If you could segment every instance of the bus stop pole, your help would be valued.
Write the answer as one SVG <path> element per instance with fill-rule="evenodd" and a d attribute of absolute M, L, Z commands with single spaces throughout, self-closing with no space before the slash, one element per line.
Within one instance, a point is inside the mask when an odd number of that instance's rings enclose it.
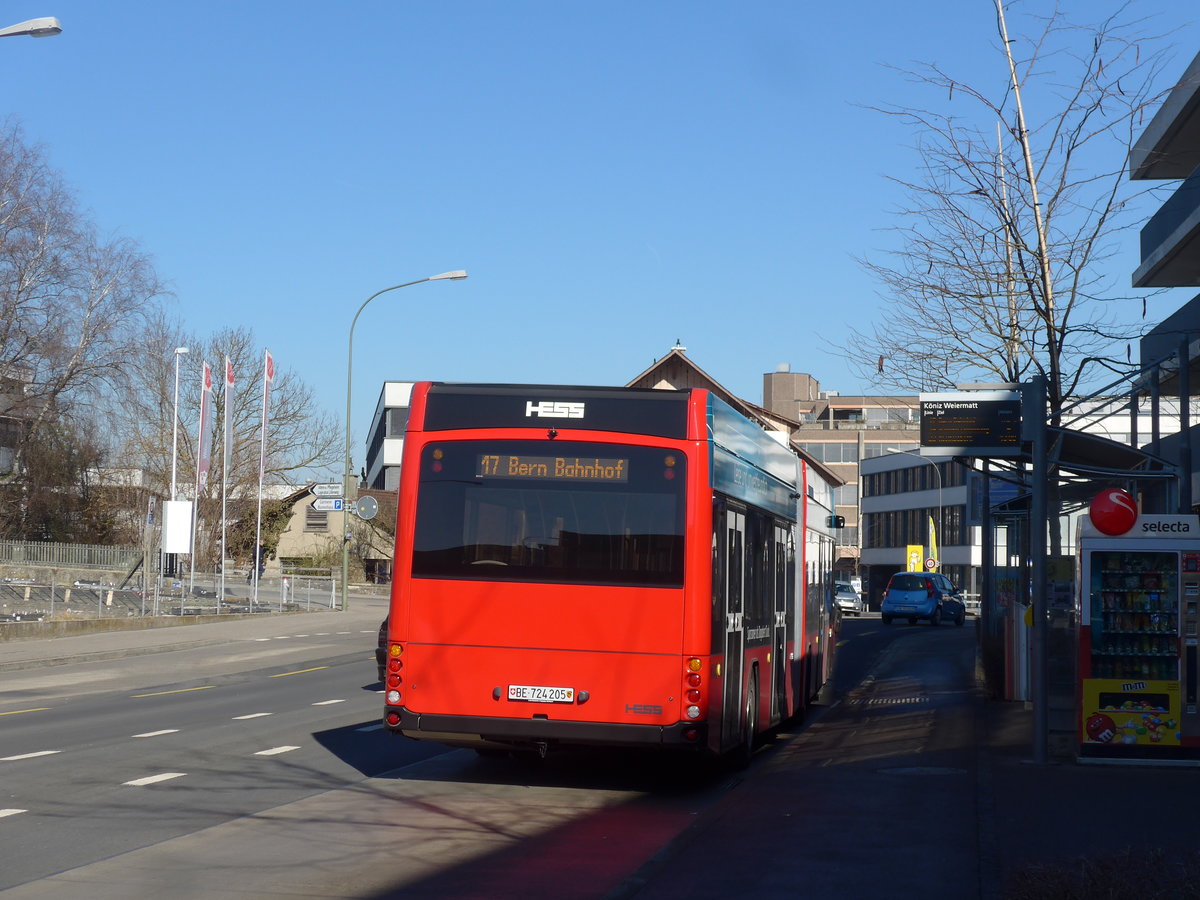
<path fill-rule="evenodd" d="M 1046 386 L 1045 377 L 1038 375 L 1023 385 L 1022 414 L 1023 436 L 1032 444 L 1031 498 L 1029 520 L 1029 543 L 1031 570 L 1029 599 L 1032 607 L 1031 688 L 1034 714 L 1032 760 L 1035 764 L 1047 764 L 1048 728 L 1048 708 L 1047 659 L 1048 637 L 1047 580 L 1047 492 L 1048 472 L 1045 400 Z"/>

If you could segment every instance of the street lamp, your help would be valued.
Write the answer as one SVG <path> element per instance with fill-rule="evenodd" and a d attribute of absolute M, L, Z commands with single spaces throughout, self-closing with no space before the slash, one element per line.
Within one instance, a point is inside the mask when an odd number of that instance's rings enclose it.
<path fill-rule="evenodd" d="M 436 275 L 385 288 L 373 294 L 364 301 L 354 316 L 349 331 L 347 356 L 345 450 L 343 478 L 343 539 L 341 585 L 341 599 L 343 612 L 348 608 L 348 591 L 349 545 L 350 538 L 348 505 L 358 492 L 352 490 L 351 446 L 352 364 L 352 354 L 354 330 L 359 317 L 368 304 L 382 294 L 424 282 L 443 280 L 465 280 L 469 274 L 464 270 L 453 270 Z"/>
<path fill-rule="evenodd" d="M 937 480 L 938 502 L 938 515 L 936 524 L 933 529 L 933 544 L 937 547 L 937 533 L 943 519 L 942 486 L 942 477 L 938 465 L 932 460 L 914 451 L 888 447 L 887 452 L 898 453 L 913 456 L 931 465 L 936 476 Z"/>
<path fill-rule="evenodd" d="M 42 17 L 33 19 L 0 29 L 0 37 L 17 36 L 27 35 L 36 38 L 54 36 L 60 34 L 62 30 L 59 21 L 56 17 Z"/>
<path fill-rule="evenodd" d="M 178 407 L 180 363 L 181 356 L 190 352 L 188 347 L 178 347 L 174 349 L 175 366 L 174 389 L 173 422 L 172 463 L 171 494 L 171 500 L 176 501 L 176 479 L 178 432 Z"/>

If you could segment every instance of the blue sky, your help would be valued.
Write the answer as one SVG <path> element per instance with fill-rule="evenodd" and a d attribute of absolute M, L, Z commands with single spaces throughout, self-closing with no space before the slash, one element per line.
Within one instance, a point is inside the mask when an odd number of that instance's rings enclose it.
<path fill-rule="evenodd" d="M 785 362 L 843 393 L 867 392 L 827 345 L 878 314 L 877 286 L 859 268 L 854 257 L 888 245 L 889 210 L 900 200 L 884 176 L 913 173 L 910 134 L 865 104 L 936 104 L 888 66 L 934 60 L 970 83 L 1001 79 L 991 0 L 838 3 L 551 0 L 319 3 L 310 0 L 184 3 L 149 0 L 0 0 L 0 25 L 54 14 L 65 31 L 53 39 L 0 41 L 0 115 L 14 115 L 72 187 L 103 232 L 136 238 L 173 289 L 176 314 L 193 333 L 243 326 L 314 388 L 317 401 L 340 419 L 344 411 L 347 331 L 358 304 L 380 288 L 461 267 L 470 280 L 419 285 L 379 297 L 363 314 L 354 336 L 354 417 L 357 448 L 384 379 L 624 384 L 681 340 L 694 361 L 737 394 L 760 402 L 762 374 Z M 1177 0 L 1138 0 L 1132 6 L 1174 34 L 1176 77 L 1200 47 L 1200 33 Z M 1114 264 L 1129 273 L 1138 265 L 1136 233 Z M 1193 294 L 1179 289 L 1157 304 L 1163 316 Z M 1092 9 L 1106 0 L 1070 0 L 1066 8 Z M 1048 1 L 1021 0 L 1016 9 L 1046 9 Z"/>

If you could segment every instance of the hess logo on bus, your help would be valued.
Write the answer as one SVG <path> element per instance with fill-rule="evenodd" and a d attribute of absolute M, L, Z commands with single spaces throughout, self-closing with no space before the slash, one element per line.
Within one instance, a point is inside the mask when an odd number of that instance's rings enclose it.
<path fill-rule="evenodd" d="M 584 417 L 585 404 L 581 402 L 564 402 L 542 401 L 536 403 L 532 401 L 526 401 L 526 417 L 561 418 L 580 419 Z"/>

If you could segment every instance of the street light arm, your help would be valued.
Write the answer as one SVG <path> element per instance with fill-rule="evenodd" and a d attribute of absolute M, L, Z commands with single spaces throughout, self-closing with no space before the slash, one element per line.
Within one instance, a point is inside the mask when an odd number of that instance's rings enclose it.
<path fill-rule="evenodd" d="M 378 291 L 370 296 L 360 305 L 353 318 L 348 332 L 347 359 L 345 438 L 345 453 L 343 475 L 343 492 L 342 581 L 341 590 L 343 611 L 347 610 L 348 592 L 349 542 L 349 513 L 346 507 L 352 498 L 351 481 L 353 474 L 351 464 L 352 368 L 354 331 L 360 315 L 371 302 L 380 295 L 406 287 L 430 281 L 445 280 L 462 280 L 468 277 L 467 270 L 454 270 L 436 275 L 388 287 Z"/>
<path fill-rule="evenodd" d="M 0 29 L 0 37 L 17 36 L 46 37 L 58 35 L 62 30 L 59 20 L 55 17 L 42 17 L 33 19 Z"/>
<path fill-rule="evenodd" d="M 352 370 L 353 336 L 356 325 L 361 314 L 370 303 L 377 297 L 385 293 L 416 284 L 432 280 L 431 278 L 423 278 L 383 289 L 369 296 L 360 306 L 354 316 L 348 334 L 347 369 L 346 426 L 345 435 L 345 469 L 343 473 L 343 480 L 345 491 L 344 501 L 350 501 L 351 438 Z M 343 535 L 344 543 L 347 538 Z"/>

